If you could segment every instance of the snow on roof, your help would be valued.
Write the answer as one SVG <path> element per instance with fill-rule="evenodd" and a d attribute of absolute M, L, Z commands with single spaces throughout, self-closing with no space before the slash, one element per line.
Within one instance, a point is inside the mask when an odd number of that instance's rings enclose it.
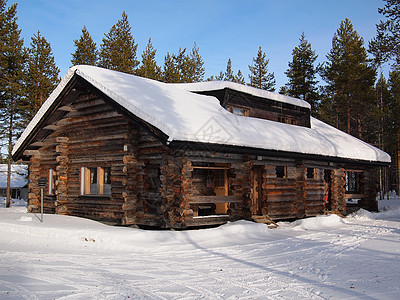
<path fill-rule="evenodd" d="M 268 99 L 274 100 L 280 102 L 286 103 L 310 109 L 311 107 L 309 103 L 303 100 L 279 94 L 264 90 L 262 90 L 252 87 L 232 82 L 224 81 L 205 81 L 207 82 L 192 83 L 188 83 L 170 84 L 183 89 L 192 92 L 212 91 L 217 90 L 221 90 L 227 88 L 249 94 L 255 96 Z"/>
<path fill-rule="evenodd" d="M 11 165 L 11 185 L 10 183 L 11 188 L 19 188 L 23 187 L 28 183 L 27 174 L 28 174 L 27 165 Z M 0 164 L 0 188 L 6 188 L 7 186 L 7 179 L 8 165 L 6 164 Z"/>
<path fill-rule="evenodd" d="M 188 91 L 173 84 L 168 84 L 132 75 L 91 66 L 76 66 L 69 69 L 59 85 L 46 101 L 26 129 L 14 147 L 13 154 L 21 147 L 23 142 L 29 135 L 75 73 L 80 76 L 138 117 L 159 129 L 168 136 L 168 141 L 186 141 L 248 147 L 270 150 L 282 151 L 368 161 L 391 162 L 390 156 L 381 150 L 324 123 L 314 118 L 311 119 L 311 128 L 297 126 L 261 119 L 234 115 L 221 107 L 219 101 L 214 97 L 196 94 Z"/>

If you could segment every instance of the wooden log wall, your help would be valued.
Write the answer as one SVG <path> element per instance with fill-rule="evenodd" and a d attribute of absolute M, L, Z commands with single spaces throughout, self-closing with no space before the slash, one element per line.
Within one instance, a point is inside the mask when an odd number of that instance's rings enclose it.
<path fill-rule="evenodd" d="M 378 168 L 370 168 L 369 170 L 364 172 L 365 184 L 364 190 L 365 192 L 366 197 L 364 199 L 360 204 L 361 207 L 368 210 L 373 211 L 378 211 L 378 203 L 376 199 L 377 195 L 378 177 Z"/>
<path fill-rule="evenodd" d="M 324 181 L 324 168 L 313 168 L 315 173 L 313 178 L 307 178 L 306 173 L 308 168 L 304 168 L 305 186 L 306 200 L 305 205 L 305 216 L 313 216 L 325 213 L 324 212 L 324 197 L 326 192 L 327 186 Z"/>
<path fill-rule="evenodd" d="M 29 180 L 28 189 L 29 187 L 28 196 L 28 211 L 31 212 L 39 212 L 40 210 L 40 189 L 38 185 L 38 183 L 40 176 L 40 154 L 38 151 L 36 154 L 31 156 L 30 159 L 29 176 Z"/>
<path fill-rule="evenodd" d="M 250 161 L 240 163 L 232 163 L 230 171 L 231 174 L 228 180 L 229 184 L 229 193 L 233 196 L 243 200 L 240 202 L 235 202 L 229 203 L 228 213 L 233 220 L 242 219 L 251 219 L 251 208 L 252 202 L 250 198 L 251 186 L 251 174 L 252 162 Z"/>
<path fill-rule="evenodd" d="M 345 185 L 345 173 L 344 169 L 339 167 L 339 168 L 334 169 L 332 172 L 332 176 L 331 181 L 332 179 L 331 196 L 331 210 L 342 214 L 346 214 Z"/>
<path fill-rule="evenodd" d="M 124 173 L 126 177 L 126 191 L 124 194 L 124 219 L 123 224 L 127 225 L 132 224 L 148 226 L 165 227 L 167 223 L 164 219 L 162 190 L 169 189 L 163 185 L 167 184 L 161 171 L 165 156 L 168 150 L 167 147 L 148 132 L 141 129 L 134 124 L 130 124 L 129 137 L 126 141 L 126 147 L 130 157 L 126 161 L 124 168 Z"/>
<path fill-rule="evenodd" d="M 182 151 L 174 151 L 174 153 L 169 153 L 165 154 L 160 167 L 161 195 L 163 202 L 161 209 L 164 215 L 165 227 L 172 228 L 186 227 L 184 223 L 186 206 L 183 194 L 182 183 L 183 178 L 182 173 L 183 165 L 186 159 L 182 156 Z"/>
<path fill-rule="evenodd" d="M 59 155 L 56 158 L 57 165 L 56 168 L 56 178 L 55 182 L 56 198 L 57 199 L 55 205 L 57 214 L 67 214 L 68 208 L 67 208 L 69 192 L 68 189 L 69 165 L 69 138 L 67 137 L 58 136 L 56 139 L 56 145 L 55 152 Z M 46 169 L 46 166 L 43 167 Z"/>
<path fill-rule="evenodd" d="M 123 213 L 121 209 L 123 199 L 122 198 L 121 181 L 117 174 L 122 173 L 124 152 L 123 151 L 124 135 L 128 132 L 126 119 L 114 111 L 111 107 L 91 93 L 80 95 L 71 106 L 70 112 L 53 127 L 55 131 L 43 140 L 43 146 L 38 150 L 39 154 L 31 157 L 30 176 L 30 191 L 29 200 L 30 204 L 36 205 L 40 196 L 40 191 L 37 186 L 38 178 L 43 177 L 48 178 L 50 169 L 54 169 L 55 187 L 55 195 L 47 195 L 44 210 L 51 213 L 54 209 L 58 214 L 68 214 L 116 223 L 121 223 Z M 80 167 L 111 167 L 112 195 L 80 195 Z M 47 186 L 45 194 L 49 192 Z"/>
<path fill-rule="evenodd" d="M 297 167 L 287 166 L 287 178 L 277 178 L 276 173 L 276 165 L 265 165 L 266 177 L 263 186 L 266 194 L 267 208 L 268 215 L 273 219 L 296 218 L 298 215 L 298 205 L 297 201 L 298 193 L 298 187 L 297 180 L 298 174 L 296 168 Z"/>

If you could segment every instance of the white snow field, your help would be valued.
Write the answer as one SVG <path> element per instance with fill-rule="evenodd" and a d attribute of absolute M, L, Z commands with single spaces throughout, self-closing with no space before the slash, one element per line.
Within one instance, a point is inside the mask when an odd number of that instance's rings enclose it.
<path fill-rule="evenodd" d="M 35 214 L 27 214 L 25 207 L 0 208 L 0 299 L 400 299 L 400 198 L 380 201 L 381 213 L 371 213 L 362 210 L 344 219 L 336 215 L 314 217 L 290 223 L 282 221 L 277 229 L 268 229 L 265 225 L 242 221 L 227 224 L 217 228 L 187 231 L 155 231 L 109 226 L 93 221 L 69 216 L 45 215 L 43 224 Z"/>

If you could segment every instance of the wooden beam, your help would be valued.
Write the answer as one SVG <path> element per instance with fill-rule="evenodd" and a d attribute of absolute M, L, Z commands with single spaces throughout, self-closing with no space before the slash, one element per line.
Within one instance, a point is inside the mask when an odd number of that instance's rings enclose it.
<path fill-rule="evenodd" d="M 39 150 L 25 150 L 23 153 L 23 155 L 28 156 L 33 156 L 39 154 Z"/>
<path fill-rule="evenodd" d="M 43 127 L 43 129 L 48 130 L 56 131 L 59 127 L 56 125 L 50 124 L 52 125 L 47 125 Z"/>
<path fill-rule="evenodd" d="M 205 166 L 192 166 L 193 169 L 211 169 L 209 170 L 214 169 L 212 170 L 217 169 L 225 170 L 229 168 L 228 167 L 214 166 L 216 167 L 212 166 L 209 167 Z"/>
<path fill-rule="evenodd" d="M 42 142 L 35 142 L 31 144 L 30 145 L 30 146 L 37 147 L 41 147 L 45 144 Z"/>
<path fill-rule="evenodd" d="M 69 112 L 76 111 L 70 106 L 64 105 L 66 106 L 62 106 L 58 108 L 57 109 L 57 110 Z"/>
<path fill-rule="evenodd" d="M 241 197 L 237 196 L 203 196 L 199 195 L 197 196 L 188 196 L 187 200 L 188 200 L 189 203 L 227 203 L 240 202 L 242 201 Z"/>

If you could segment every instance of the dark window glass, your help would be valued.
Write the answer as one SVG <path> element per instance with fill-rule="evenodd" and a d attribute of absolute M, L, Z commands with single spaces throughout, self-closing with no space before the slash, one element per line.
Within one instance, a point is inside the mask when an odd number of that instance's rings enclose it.
<path fill-rule="evenodd" d="M 286 167 L 284 166 L 276 166 L 276 177 L 279 178 L 286 178 Z"/>
<path fill-rule="evenodd" d="M 307 168 L 307 178 L 311 179 L 315 178 L 315 169 L 313 168 Z"/>

